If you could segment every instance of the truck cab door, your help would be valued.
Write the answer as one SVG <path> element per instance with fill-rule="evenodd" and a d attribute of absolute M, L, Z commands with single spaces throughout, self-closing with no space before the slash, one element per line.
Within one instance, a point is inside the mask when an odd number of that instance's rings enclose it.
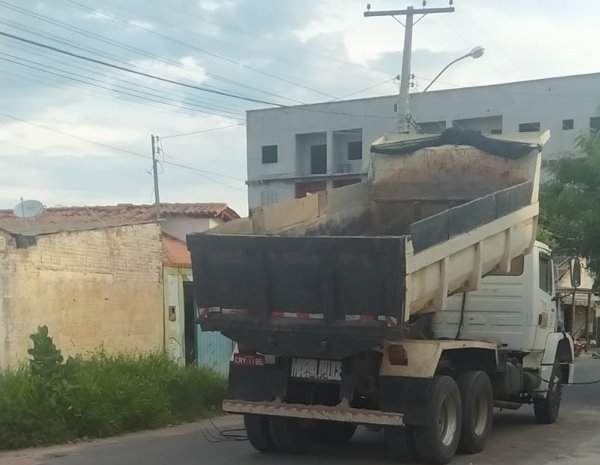
<path fill-rule="evenodd" d="M 548 335 L 556 331 L 557 317 L 557 309 L 552 297 L 555 295 L 554 288 L 554 269 L 551 257 L 549 251 L 540 249 L 534 268 L 538 277 L 537 284 L 533 283 L 535 288 L 533 302 L 533 315 L 536 325 L 535 349 L 543 349 Z"/>

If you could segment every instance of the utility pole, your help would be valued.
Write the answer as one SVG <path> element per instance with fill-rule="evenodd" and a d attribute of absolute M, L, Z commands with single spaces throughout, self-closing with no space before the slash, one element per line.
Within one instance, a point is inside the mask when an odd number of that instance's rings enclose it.
<path fill-rule="evenodd" d="M 423 1 L 423 8 L 415 9 L 412 5 L 403 10 L 394 10 L 370 11 L 370 5 L 367 5 L 367 11 L 363 12 L 365 17 L 384 16 L 391 16 L 399 22 L 396 16 L 405 16 L 406 18 L 404 25 L 405 29 L 404 46 L 402 60 L 402 66 L 400 86 L 397 106 L 395 110 L 399 113 L 398 132 L 406 134 L 409 132 L 410 117 L 409 84 L 411 72 L 412 38 L 413 26 L 419 21 L 428 14 L 439 13 L 451 13 L 455 11 L 455 7 L 437 8 L 426 8 L 426 1 Z M 415 21 L 413 15 L 423 15 Z M 454 2 L 451 0 L 450 5 Z"/>
<path fill-rule="evenodd" d="M 157 159 L 158 141 L 159 137 L 151 134 L 152 160 L 152 167 L 154 183 L 155 209 L 156 220 L 157 222 L 161 220 L 160 203 L 159 187 L 158 178 Z"/>

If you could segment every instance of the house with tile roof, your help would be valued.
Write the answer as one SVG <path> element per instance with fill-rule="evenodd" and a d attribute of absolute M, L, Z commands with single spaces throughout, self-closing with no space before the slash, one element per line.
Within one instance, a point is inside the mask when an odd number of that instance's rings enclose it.
<path fill-rule="evenodd" d="M 101 348 L 109 352 L 167 350 L 173 359 L 181 363 L 197 361 L 200 336 L 196 330 L 191 282 L 191 260 L 185 244 L 186 234 L 205 230 L 239 217 L 235 211 L 221 203 L 165 203 L 160 206 L 160 218 L 157 222 L 154 206 L 126 204 L 105 206 L 61 207 L 46 209 L 36 217 L 28 219 L 18 218 L 12 211 L 0 210 L 0 369 L 27 360 L 30 344 L 29 335 L 42 325 L 47 325 L 59 348 L 67 355 L 91 353 Z M 230 344 L 227 340 L 216 340 L 217 335 L 209 335 L 202 340 Z"/>

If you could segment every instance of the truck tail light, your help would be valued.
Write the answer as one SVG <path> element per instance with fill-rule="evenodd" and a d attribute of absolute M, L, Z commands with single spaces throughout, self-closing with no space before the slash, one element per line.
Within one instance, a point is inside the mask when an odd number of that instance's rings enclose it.
<path fill-rule="evenodd" d="M 391 365 L 404 366 L 408 366 L 408 356 L 405 348 L 401 345 L 390 345 L 388 348 L 388 359 Z"/>

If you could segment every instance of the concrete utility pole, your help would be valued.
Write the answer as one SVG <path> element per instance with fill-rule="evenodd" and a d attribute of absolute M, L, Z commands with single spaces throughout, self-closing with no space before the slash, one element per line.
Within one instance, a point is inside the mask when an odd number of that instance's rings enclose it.
<path fill-rule="evenodd" d="M 405 30 L 405 34 L 399 97 L 396 111 L 399 113 L 398 132 L 407 134 L 409 131 L 410 117 L 409 94 L 409 83 L 411 71 L 412 39 L 413 26 L 427 14 L 440 13 L 451 13 L 455 11 L 455 7 L 437 8 L 425 8 L 426 1 L 423 1 L 423 8 L 415 9 L 412 5 L 403 10 L 370 11 L 370 3 L 367 7 L 367 11 L 363 12 L 365 17 L 382 16 L 391 16 L 399 22 L 396 16 L 406 16 L 406 20 L 404 24 Z M 415 21 L 414 20 L 414 15 L 423 15 Z M 452 0 L 449 5 L 452 5 Z"/>
<path fill-rule="evenodd" d="M 152 160 L 152 167 L 154 183 L 155 205 L 155 209 L 156 219 L 157 223 L 161 218 L 160 207 L 160 202 L 159 187 L 158 178 L 157 159 L 158 141 L 159 137 L 151 134 Z"/>

